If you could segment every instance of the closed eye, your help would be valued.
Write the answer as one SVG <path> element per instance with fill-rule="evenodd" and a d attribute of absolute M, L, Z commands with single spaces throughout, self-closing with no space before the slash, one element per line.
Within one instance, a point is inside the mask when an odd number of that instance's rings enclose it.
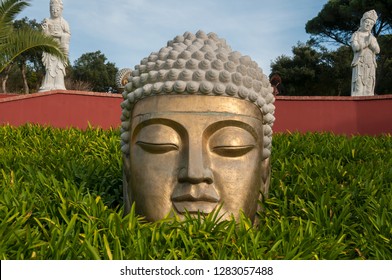
<path fill-rule="evenodd" d="M 151 143 L 139 141 L 137 141 L 136 144 L 137 145 L 147 152 L 155 154 L 161 154 L 166 153 L 172 151 L 179 150 L 179 148 L 177 145 L 170 143 Z"/>
<path fill-rule="evenodd" d="M 256 146 L 252 145 L 246 145 L 244 146 L 221 146 L 213 147 L 212 150 L 215 153 L 221 156 L 226 157 L 238 157 L 242 156 L 246 154 L 250 151 Z"/>

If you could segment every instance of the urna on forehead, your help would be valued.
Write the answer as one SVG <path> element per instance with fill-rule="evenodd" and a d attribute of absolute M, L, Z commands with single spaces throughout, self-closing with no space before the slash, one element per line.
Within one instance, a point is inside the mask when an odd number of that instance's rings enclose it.
<path fill-rule="evenodd" d="M 224 39 L 219 38 L 215 33 L 206 34 L 201 30 L 195 34 L 188 31 L 168 42 L 166 47 L 161 48 L 158 52 L 153 52 L 131 71 L 127 78 L 128 82 L 125 86 L 123 94 L 124 100 L 121 105 L 123 109 L 122 116 L 122 150 L 125 155 L 129 154 L 129 123 L 133 108 L 139 100 L 155 95 L 189 95 L 224 96 L 239 99 L 250 102 L 258 107 L 262 113 L 265 141 L 264 158 L 269 157 L 271 149 L 272 127 L 274 120 L 274 101 L 273 90 L 267 77 L 251 58 L 231 49 Z"/>

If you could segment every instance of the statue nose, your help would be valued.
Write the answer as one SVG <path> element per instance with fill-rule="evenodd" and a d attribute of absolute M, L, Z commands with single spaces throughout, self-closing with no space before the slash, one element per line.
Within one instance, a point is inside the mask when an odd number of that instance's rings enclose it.
<path fill-rule="evenodd" d="M 183 160 L 183 168 L 180 169 L 178 179 L 180 183 L 187 182 L 193 184 L 205 183 L 209 184 L 213 184 L 213 174 L 211 170 L 208 165 L 208 162 L 205 155 L 204 156 L 202 147 L 193 147 L 188 150 L 187 156 Z"/>
<path fill-rule="evenodd" d="M 192 164 L 191 167 L 183 168 L 180 170 L 178 179 L 180 183 L 189 182 L 187 183 L 196 184 L 203 183 L 212 184 L 213 182 L 213 176 L 212 171 L 208 168 L 199 168 L 199 169 L 194 167 L 194 164 Z"/>

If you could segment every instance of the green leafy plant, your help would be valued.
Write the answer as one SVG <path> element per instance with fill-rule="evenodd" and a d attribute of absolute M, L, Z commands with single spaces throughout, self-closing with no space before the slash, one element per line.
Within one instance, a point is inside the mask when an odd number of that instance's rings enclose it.
<path fill-rule="evenodd" d="M 148 223 L 136 215 L 134 209 L 127 215 L 123 216 L 122 199 L 122 168 L 118 129 L 106 130 L 89 128 L 83 131 L 76 129 L 60 129 L 30 125 L 15 128 L 8 126 L 0 127 L 0 245 L 0 259 L 218 259 L 392 259 L 392 139 L 390 135 L 376 137 L 364 136 L 345 137 L 327 133 L 291 134 L 274 134 L 272 162 L 272 178 L 269 198 L 263 202 L 263 211 L 258 214 L 258 226 L 253 226 L 247 218 L 243 217 L 238 221 L 222 221 L 218 211 L 206 216 L 188 217 L 183 222 L 170 218 L 154 223 Z"/>

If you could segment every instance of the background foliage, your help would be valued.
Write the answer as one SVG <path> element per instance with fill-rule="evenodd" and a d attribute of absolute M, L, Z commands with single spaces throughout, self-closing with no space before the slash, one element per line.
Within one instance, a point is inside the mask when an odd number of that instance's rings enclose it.
<path fill-rule="evenodd" d="M 42 51 L 27 51 L 16 58 L 9 68 L 8 66 L 2 74 L 2 91 L 5 92 L 23 92 L 21 93 L 37 92 L 39 88 L 45 72 L 45 68 L 42 61 Z M 29 28 L 37 31 L 42 32 L 41 24 L 40 24 L 35 20 L 30 20 L 26 17 L 13 21 L 13 26 L 15 30 L 25 29 Z"/>
<path fill-rule="evenodd" d="M 272 166 L 273 179 L 269 198 L 263 203 L 264 211 L 259 214 L 259 226 L 253 227 L 245 217 L 237 224 L 233 221 L 220 221 L 218 213 L 181 222 L 170 219 L 154 223 L 146 223 L 132 212 L 123 218 L 121 193 L 122 177 L 118 130 L 89 129 L 82 131 L 75 129 L 64 130 L 28 125 L 17 128 L 6 126 L 0 128 L 0 241 L 0 259 L 392 259 L 392 139 L 390 135 L 376 137 L 362 136 L 345 137 L 328 134 L 278 134 L 274 135 Z"/>
<path fill-rule="evenodd" d="M 115 79 L 116 74 L 118 70 L 114 63 L 108 62 L 106 56 L 99 51 L 84 54 L 78 59 L 74 63 L 73 67 L 71 67 L 71 78 L 75 81 L 81 81 L 88 82 L 92 85 L 91 90 L 98 92 L 107 92 L 112 90 L 116 88 Z"/>
<path fill-rule="evenodd" d="M 330 0 L 323 7 L 318 15 L 308 21 L 305 27 L 306 32 L 311 35 L 311 39 L 305 43 L 299 43 L 292 48 L 293 56 L 281 56 L 275 59 L 271 65 L 271 72 L 280 74 L 286 90 L 286 95 L 338 95 L 349 96 L 351 87 L 351 63 L 353 56 L 349 41 L 353 33 L 359 28 L 360 20 L 364 12 L 375 9 L 379 17 L 373 30 L 380 46 L 381 51 L 377 58 L 376 86 L 375 90 L 376 94 L 392 94 L 392 53 L 391 49 L 392 39 L 392 0 Z M 337 46 L 336 50 L 330 46 Z"/>

